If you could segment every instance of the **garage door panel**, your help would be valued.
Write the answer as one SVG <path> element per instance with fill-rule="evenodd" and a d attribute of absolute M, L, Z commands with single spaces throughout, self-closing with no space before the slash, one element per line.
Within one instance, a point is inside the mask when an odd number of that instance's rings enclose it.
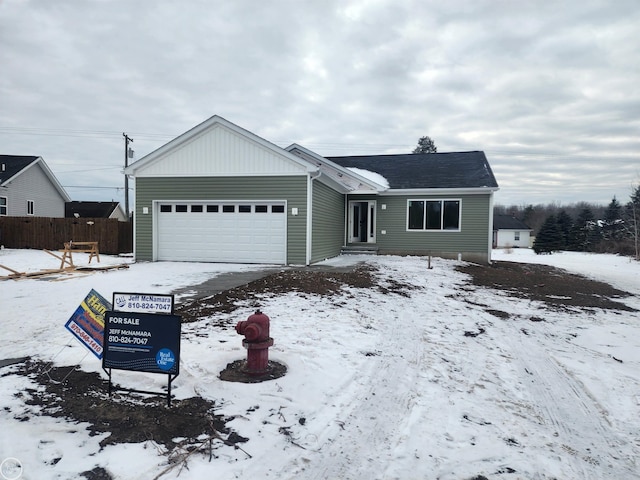
<path fill-rule="evenodd" d="M 187 202 L 161 202 L 157 210 L 157 260 L 192 261 L 245 263 L 286 263 L 286 216 L 283 202 L 227 202 L 212 204 L 205 202 L 191 204 Z M 177 211 L 177 204 L 184 211 Z"/>

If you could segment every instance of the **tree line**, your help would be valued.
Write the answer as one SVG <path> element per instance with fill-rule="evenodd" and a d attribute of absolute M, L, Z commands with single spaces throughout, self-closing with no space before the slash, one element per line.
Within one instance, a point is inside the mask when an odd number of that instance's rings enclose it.
<path fill-rule="evenodd" d="M 513 206 L 495 205 L 493 214 L 506 214 L 519 219 L 533 230 L 532 234 L 535 238 L 533 248 L 536 253 L 541 254 L 564 250 L 606 253 L 612 253 L 633 256 L 640 261 L 639 241 L 640 237 L 640 185 L 634 185 L 628 202 L 622 204 L 614 197 L 607 206 L 592 204 L 581 202 L 566 206 L 558 204 Z"/>

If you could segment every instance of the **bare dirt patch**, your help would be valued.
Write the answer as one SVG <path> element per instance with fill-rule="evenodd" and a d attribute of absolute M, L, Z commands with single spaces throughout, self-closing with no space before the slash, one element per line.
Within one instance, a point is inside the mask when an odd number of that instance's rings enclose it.
<path fill-rule="evenodd" d="M 398 293 L 403 290 L 404 286 L 400 284 L 389 287 L 379 286 L 374 274 L 375 270 L 366 265 L 360 265 L 349 272 L 306 270 L 286 270 L 272 274 L 239 287 L 233 288 L 213 295 L 186 301 L 176 307 L 176 314 L 181 315 L 184 323 L 192 322 L 219 313 L 230 313 L 237 309 L 241 304 L 255 308 L 259 307 L 261 298 L 294 292 L 324 296 L 329 296 L 337 294 L 346 286 L 357 288 L 377 288 L 384 289 Z"/>
<path fill-rule="evenodd" d="M 618 300 L 631 296 L 631 294 L 614 288 L 606 283 L 591 280 L 583 276 L 570 273 L 562 269 L 545 265 L 517 263 L 513 262 L 496 262 L 490 265 L 477 265 L 473 264 L 457 267 L 458 271 L 469 274 L 474 285 L 496 289 L 506 292 L 510 296 L 543 302 L 552 308 L 575 308 L 592 309 L 596 308 L 629 311 L 635 310 Z"/>

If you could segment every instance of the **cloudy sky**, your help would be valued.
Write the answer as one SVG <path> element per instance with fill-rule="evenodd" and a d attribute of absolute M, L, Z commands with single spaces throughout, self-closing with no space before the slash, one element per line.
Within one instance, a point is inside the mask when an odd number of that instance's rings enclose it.
<path fill-rule="evenodd" d="M 392 0 L 193 0 L 171 1 L 85 0 L 0 0 L 0 154 L 41 155 L 74 200 L 123 200 L 124 131 L 133 139 L 136 160 L 216 113 L 282 147 L 296 142 L 324 156 L 393 153 L 409 153 L 423 134 L 432 137 L 439 152 L 484 150 L 501 187 L 495 202 L 504 205 L 585 202 L 607 204 L 615 196 L 626 204 L 633 184 L 640 182 L 640 4 L 638 0 L 492 1 Z"/>

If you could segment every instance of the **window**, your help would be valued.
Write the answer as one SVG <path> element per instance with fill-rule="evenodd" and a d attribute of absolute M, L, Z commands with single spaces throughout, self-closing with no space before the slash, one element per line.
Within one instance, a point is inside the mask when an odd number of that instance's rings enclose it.
<path fill-rule="evenodd" d="M 27 215 L 34 215 L 34 201 L 28 200 L 27 201 Z"/>
<path fill-rule="evenodd" d="M 272 208 L 272 213 L 284 213 L 284 205 L 273 205 Z"/>
<path fill-rule="evenodd" d="M 514 232 L 514 241 L 520 241 L 520 233 L 521 232 L 518 231 Z"/>
<path fill-rule="evenodd" d="M 207 205 L 207 212 L 210 213 L 215 213 L 219 212 L 219 206 L 217 205 Z"/>
<path fill-rule="evenodd" d="M 256 205 L 255 208 L 255 212 L 258 213 L 267 213 L 268 211 L 268 206 L 266 205 Z"/>
<path fill-rule="evenodd" d="M 223 205 L 223 213 L 234 213 L 235 211 L 235 205 Z"/>
<path fill-rule="evenodd" d="M 172 212 L 172 205 L 168 205 L 164 204 L 166 205 L 160 205 L 160 212 L 164 213 L 168 213 Z"/>
<path fill-rule="evenodd" d="M 239 205 L 239 210 L 237 210 L 241 213 L 251 213 L 251 205 Z"/>
<path fill-rule="evenodd" d="M 4 216 L 8 215 L 8 201 L 7 197 L 0 197 L 0 216 Z"/>
<path fill-rule="evenodd" d="M 188 210 L 188 206 L 186 205 L 176 205 L 175 210 L 177 212 L 187 212 Z"/>
<path fill-rule="evenodd" d="M 407 229 L 421 231 L 440 231 L 444 230 L 453 231 L 460 231 L 460 200 L 408 200 L 407 223 Z"/>
<path fill-rule="evenodd" d="M 191 212 L 194 213 L 202 213 L 203 211 L 203 205 L 192 205 L 191 208 Z"/>

